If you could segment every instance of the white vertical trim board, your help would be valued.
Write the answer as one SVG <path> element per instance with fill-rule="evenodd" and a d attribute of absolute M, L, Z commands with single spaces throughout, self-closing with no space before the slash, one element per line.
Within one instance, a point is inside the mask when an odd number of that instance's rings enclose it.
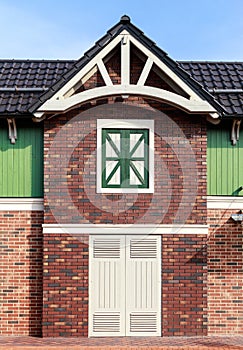
<path fill-rule="evenodd" d="M 121 41 L 121 85 L 129 85 L 130 83 L 130 38 L 129 40 L 130 35 L 124 35 Z"/>

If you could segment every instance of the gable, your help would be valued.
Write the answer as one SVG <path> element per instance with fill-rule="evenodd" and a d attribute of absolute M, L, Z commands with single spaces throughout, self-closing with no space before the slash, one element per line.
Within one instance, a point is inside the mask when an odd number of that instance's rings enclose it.
<path fill-rule="evenodd" d="M 184 92 L 174 81 L 164 74 L 158 66 L 151 61 L 150 68 L 146 77 L 142 73 L 146 63 L 146 56 L 139 50 L 135 46 L 131 44 L 130 49 L 130 75 L 129 77 L 131 85 L 142 85 L 154 87 L 166 90 L 180 95 L 189 98 L 189 95 Z M 121 49 L 119 44 L 104 58 L 104 65 L 107 72 L 102 74 L 107 74 L 108 72 L 109 80 L 105 81 L 98 66 L 95 67 L 87 77 L 89 79 L 81 79 L 73 88 L 72 95 L 98 87 L 109 85 L 121 85 Z M 143 78 L 144 82 L 142 83 Z"/>
<path fill-rule="evenodd" d="M 215 102 L 215 100 L 181 69 L 178 64 L 169 58 L 166 53 L 156 47 L 150 40 L 145 37 L 143 33 L 130 23 L 130 19 L 126 16 L 123 16 L 120 22 L 109 31 L 107 35 L 98 41 L 95 46 L 81 59 L 76 63 L 72 69 L 63 76 L 61 80 L 52 87 L 52 92 L 48 92 L 41 97 L 39 102 L 34 105 L 30 109 L 37 119 L 45 117 L 46 114 L 58 113 L 62 113 L 94 99 L 99 99 L 111 96 L 135 95 L 150 98 L 164 102 L 190 113 L 198 113 L 209 114 L 213 117 L 218 118 L 218 111 L 222 111 L 222 107 Z"/>

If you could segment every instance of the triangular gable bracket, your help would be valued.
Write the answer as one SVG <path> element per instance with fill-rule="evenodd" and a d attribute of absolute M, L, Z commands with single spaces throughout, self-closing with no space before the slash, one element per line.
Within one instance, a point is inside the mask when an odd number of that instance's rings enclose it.
<path fill-rule="evenodd" d="M 79 68 L 81 61 L 83 62 L 84 58 L 76 63 L 74 68 L 62 78 L 65 83 L 55 91 L 53 95 L 45 100 L 45 95 L 42 96 L 43 103 L 38 106 L 38 108 L 32 111 L 37 119 L 46 114 L 55 113 L 62 113 L 67 111 L 91 100 L 110 96 L 135 95 L 149 97 L 175 106 L 189 113 L 205 113 L 209 114 L 214 118 L 218 118 L 217 104 L 209 93 L 207 99 L 201 96 L 207 94 L 204 89 L 201 95 L 198 93 L 200 85 L 188 76 L 183 80 L 184 71 L 162 51 L 144 36 L 142 32 L 130 23 L 130 19 L 124 15 L 118 25 L 113 27 L 97 44 L 99 48 L 95 47 L 88 51 L 85 55 L 91 57 L 86 63 Z M 107 58 L 119 44 L 121 49 L 121 83 L 114 85 L 105 64 Z M 136 84 L 131 84 L 130 79 L 130 71 L 131 67 L 130 56 L 130 52 L 131 44 L 146 57 L 143 68 Z M 177 93 L 151 86 L 146 86 L 146 80 L 151 71 L 156 66 L 157 73 L 161 72 L 161 76 L 168 77 L 169 81 L 177 88 Z M 104 82 L 104 86 L 97 87 L 84 91 L 76 92 L 98 70 Z M 158 50 L 162 54 L 162 56 L 158 54 Z M 166 63 L 162 60 L 166 57 Z M 192 86 L 196 84 L 195 90 Z"/>

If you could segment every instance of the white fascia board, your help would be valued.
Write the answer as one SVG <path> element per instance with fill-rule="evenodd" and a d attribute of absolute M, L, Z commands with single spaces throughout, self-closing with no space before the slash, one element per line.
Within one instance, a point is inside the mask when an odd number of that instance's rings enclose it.
<path fill-rule="evenodd" d="M 65 98 L 69 97 L 74 94 L 77 89 L 78 89 L 95 74 L 98 70 L 98 66 L 96 65 L 88 72 L 73 86 L 62 96 L 59 96 L 59 98 Z"/>
<path fill-rule="evenodd" d="M 243 211 L 243 197 L 233 196 L 208 196 L 207 199 L 207 208 L 210 209 L 225 209 L 227 210 L 236 209 L 240 210 L 241 208 Z"/>
<path fill-rule="evenodd" d="M 130 41 L 140 50 L 148 57 L 150 57 L 157 66 L 168 76 L 183 90 L 189 95 L 190 95 L 192 99 L 195 99 L 199 101 L 203 101 L 201 97 L 196 94 L 184 81 L 180 78 L 166 65 L 155 55 L 143 45 L 136 39 L 132 36 L 130 34 Z"/>
<path fill-rule="evenodd" d="M 87 74 L 103 59 L 110 52 L 121 42 L 122 38 L 127 32 L 123 31 L 106 46 L 89 62 L 71 79 L 55 94 L 53 95 L 49 101 L 55 100 L 63 96 L 71 89 Z M 45 102 L 43 105 L 39 107 L 38 111 L 41 110 L 45 110 L 44 105 L 45 107 Z"/>
<path fill-rule="evenodd" d="M 0 201 L 0 211 L 42 211 L 44 210 L 43 199 L 41 198 L 1 198 Z"/>
<path fill-rule="evenodd" d="M 112 86 L 105 86 L 99 87 L 81 92 L 70 97 L 65 99 L 55 100 L 51 99 L 45 102 L 40 108 L 42 110 L 46 112 L 63 112 L 67 111 L 76 106 L 88 101 L 108 96 L 123 95 L 121 94 L 143 96 L 153 98 L 157 100 L 167 102 L 172 105 L 181 109 L 189 113 L 214 113 L 216 112 L 215 108 L 205 101 L 201 100 L 189 100 L 179 95 L 169 91 L 153 87 L 148 86 L 128 85 L 114 85 Z"/>
<path fill-rule="evenodd" d="M 93 234 L 97 235 L 102 234 L 115 234 L 119 235 L 130 234 L 138 235 L 165 234 L 208 234 L 208 226 L 206 225 L 187 224 L 181 225 L 152 225 L 147 224 L 143 225 L 137 224 L 132 225 L 122 224 L 113 225 L 109 224 L 49 224 L 43 224 L 43 233 L 56 234 L 70 234 L 78 236 L 85 234 Z"/>

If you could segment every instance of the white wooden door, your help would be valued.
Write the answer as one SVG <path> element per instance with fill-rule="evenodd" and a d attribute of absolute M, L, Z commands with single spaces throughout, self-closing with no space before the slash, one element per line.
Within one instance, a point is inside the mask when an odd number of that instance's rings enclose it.
<path fill-rule="evenodd" d="M 89 336 L 157 336 L 161 335 L 161 243 L 160 236 L 131 236 L 121 235 L 117 236 L 113 235 L 109 236 L 98 235 L 96 236 L 90 236 L 90 254 L 89 277 Z"/>
<path fill-rule="evenodd" d="M 123 248 L 125 245 L 125 236 L 90 236 L 90 253 L 89 276 L 89 336 L 118 336 L 125 335 L 125 269 L 124 271 L 125 251 Z"/>
<path fill-rule="evenodd" d="M 126 335 L 131 336 L 148 336 L 152 335 L 157 336 L 161 336 L 161 244 L 159 236 L 148 236 L 144 237 L 130 236 L 126 236 L 126 245 L 128 249 L 126 249 Z"/>

